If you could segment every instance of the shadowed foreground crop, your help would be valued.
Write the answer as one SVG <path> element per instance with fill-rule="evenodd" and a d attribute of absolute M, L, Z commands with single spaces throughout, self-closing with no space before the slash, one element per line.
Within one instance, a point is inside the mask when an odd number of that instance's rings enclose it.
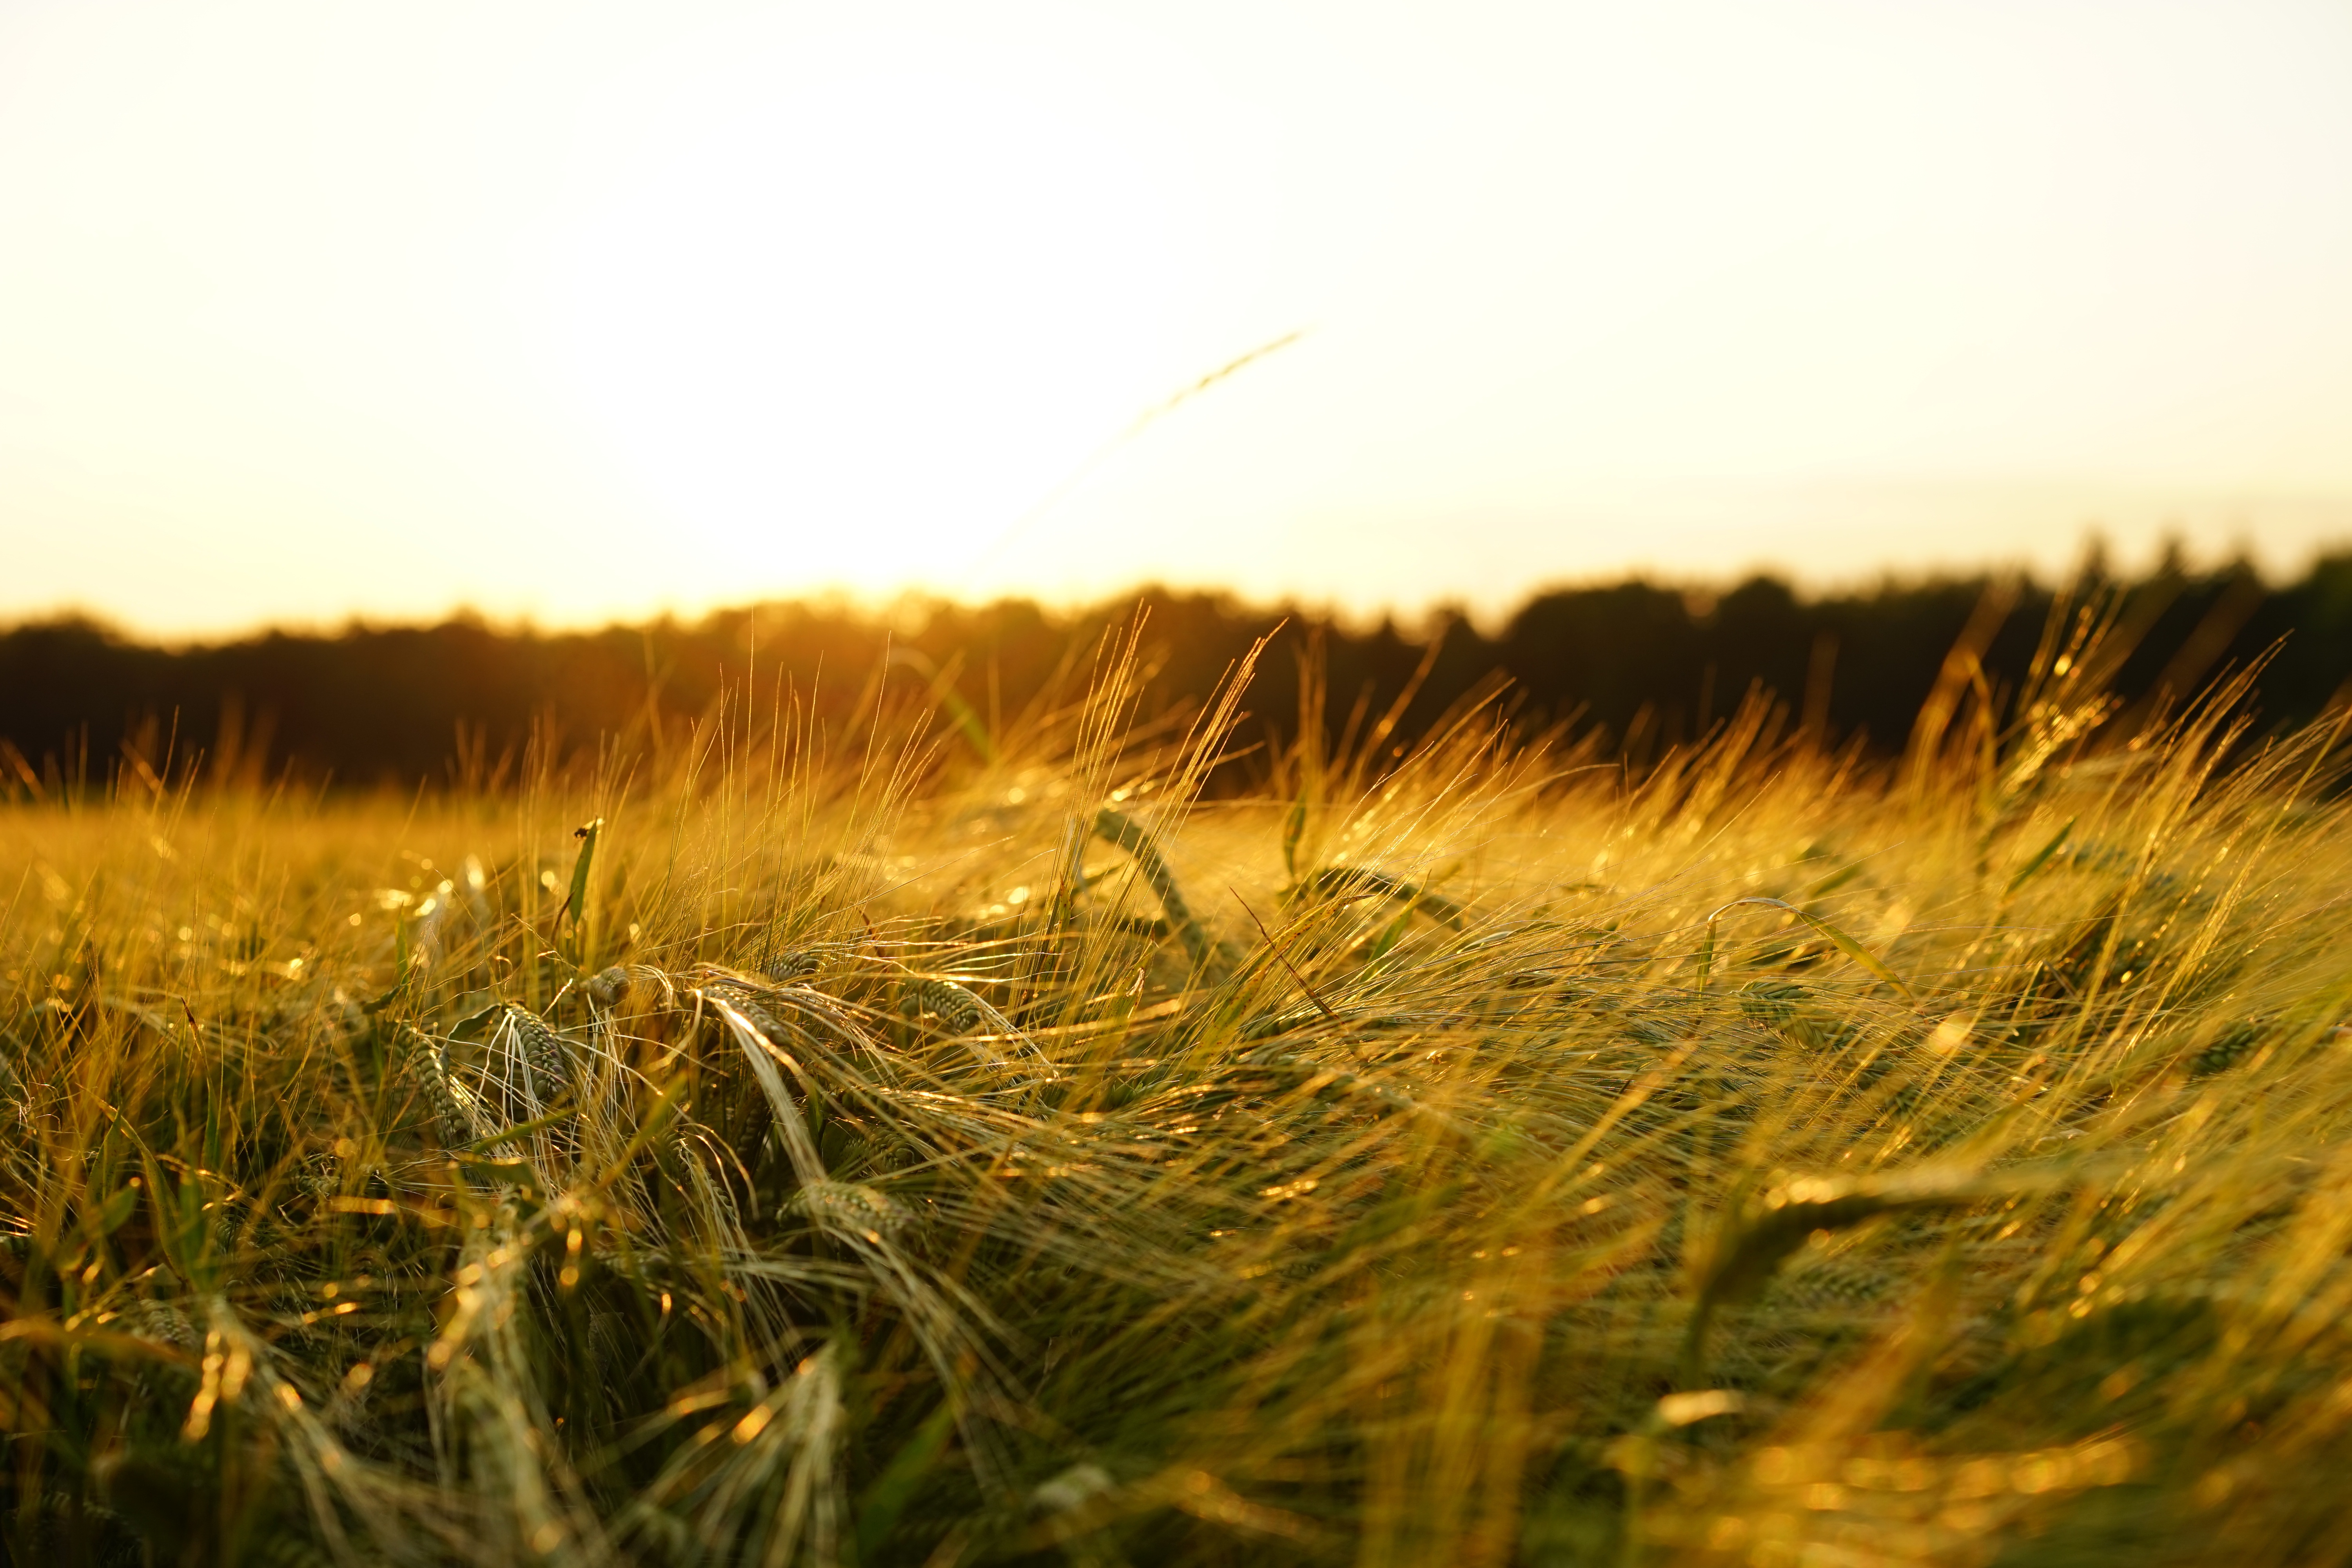
<path fill-rule="evenodd" d="M 1475 709 L 1402 755 L 1371 714 L 1328 757 L 1317 718 L 1253 799 L 1196 798 L 1233 728 L 1239 680 L 1189 728 L 1134 724 L 1134 665 L 1108 645 L 1090 685 L 980 741 L 916 707 L 836 726 L 724 707 L 669 751 L 530 770 L 512 793 L 316 802 L 126 777 L 109 798 L 0 814 L 0 999 L 6 1543 L 17 1562 L 2016 1563 L 2346 1562 L 2341 1481 L 2352 1458 L 2352 1049 L 2346 843 L 2326 726 L 2250 745 L 2226 689 L 2182 718 L 2112 733 L 2095 647 L 2062 614 L 2023 690 L 2004 698 L 1956 659 L 1901 765 L 1824 753 L 1763 703 L 1636 777 L 1591 753 L 1512 749 Z"/>

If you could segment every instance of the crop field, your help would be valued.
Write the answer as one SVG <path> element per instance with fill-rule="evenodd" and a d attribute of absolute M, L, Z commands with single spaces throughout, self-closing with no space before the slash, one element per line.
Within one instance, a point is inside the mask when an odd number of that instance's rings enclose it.
<path fill-rule="evenodd" d="M 2118 713 L 2098 615 L 2062 605 L 2021 689 L 2000 691 L 1958 649 L 1899 761 L 1832 747 L 1760 695 L 1704 741 L 1631 771 L 1597 742 L 1520 737 L 1475 700 L 1409 744 L 1381 713 L 1306 704 L 1291 742 L 1260 743 L 1244 667 L 1192 713 L 1139 715 L 1137 640 L 1110 638 L 1027 713 L 993 728 L 945 689 L 881 688 L 854 724 L 815 723 L 788 695 L 568 752 L 545 743 L 488 787 L 357 795 L 223 783 L 132 756 L 106 788 L 0 807 L 0 1403 L 9 1560 L 42 1563 L 1448 1564 L 2318 1564 L 2352 1561 L 2352 846 L 2339 790 L 2342 718 L 2272 734 L 2236 683 L 2176 712 Z"/>

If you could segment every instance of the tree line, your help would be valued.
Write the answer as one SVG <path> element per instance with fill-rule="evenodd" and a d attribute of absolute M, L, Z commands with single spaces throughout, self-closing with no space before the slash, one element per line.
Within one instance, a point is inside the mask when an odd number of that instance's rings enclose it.
<path fill-rule="evenodd" d="M 1991 689 L 2017 689 L 2056 604 L 2111 616 L 2116 694 L 2144 710 L 2192 695 L 2221 672 L 2257 667 L 2257 721 L 2266 727 L 2308 721 L 2352 691 L 2352 553 L 2325 557 L 2293 583 L 2268 583 L 2245 563 L 2192 572 L 2174 559 L 2129 579 L 2093 563 L 2063 585 L 1955 576 L 1811 595 L 1761 575 L 1717 594 L 1637 579 L 1541 592 L 1491 628 L 1442 611 L 1419 625 L 1360 625 L 1215 595 L 1149 591 L 1065 613 L 1027 602 L 905 604 L 878 613 L 832 602 L 785 602 L 578 633 L 495 628 L 474 617 L 314 634 L 278 632 L 181 648 L 142 642 L 84 617 L 62 617 L 0 630 L 0 790 L 22 799 L 98 786 L 119 768 L 200 769 L 217 778 L 299 778 L 356 786 L 497 783 L 534 734 L 569 750 L 629 742 L 713 711 L 728 691 L 835 719 L 902 682 L 984 735 L 1041 701 L 1082 689 L 1097 648 L 1143 615 L 1146 716 L 1203 698 L 1260 638 L 1266 645 L 1246 700 L 1251 734 L 1287 740 L 1300 721 L 1301 679 L 1320 679 L 1322 721 L 1338 738 L 1360 706 L 1377 713 L 1410 692 L 1394 734 L 1407 740 L 1465 701 L 1486 697 L 1518 730 L 1591 732 L 1636 763 L 1700 736 L 1760 690 L 1827 742 L 1898 752 L 1953 646 L 1968 636 Z"/>

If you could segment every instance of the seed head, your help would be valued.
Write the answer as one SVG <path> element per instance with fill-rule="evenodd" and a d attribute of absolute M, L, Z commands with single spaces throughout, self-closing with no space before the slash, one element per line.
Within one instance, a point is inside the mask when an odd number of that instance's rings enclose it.
<path fill-rule="evenodd" d="M 912 1217 L 905 1207 L 884 1193 L 867 1185 L 838 1182 L 818 1182 L 803 1188 L 795 1200 L 796 1208 L 824 1226 L 878 1239 L 896 1236 L 907 1226 Z"/>
<path fill-rule="evenodd" d="M 571 1085 L 572 1074 L 567 1045 L 535 1015 L 518 1008 L 509 1011 L 517 1038 L 537 1097 L 543 1105 L 560 1099 Z"/>
<path fill-rule="evenodd" d="M 730 1006 L 772 1043 L 781 1047 L 792 1037 L 777 1019 L 760 1004 L 758 993 L 748 987 L 728 981 L 714 981 L 701 987 L 705 994 Z"/>
<path fill-rule="evenodd" d="M 763 973 L 767 978 L 779 984 L 790 984 L 814 973 L 820 966 L 817 955 L 806 950 L 789 950 L 764 966 Z"/>
<path fill-rule="evenodd" d="M 122 1317 L 125 1329 L 137 1337 L 194 1353 L 203 1351 L 205 1337 L 182 1308 L 172 1302 L 143 1299 L 132 1302 Z"/>
<path fill-rule="evenodd" d="M 934 1016 L 949 1034 L 959 1035 L 970 1033 L 978 1028 L 985 1016 L 976 997 L 959 984 L 945 980 L 919 979 L 908 982 L 904 995 L 909 1011 Z"/>
<path fill-rule="evenodd" d="M 413 1051 L 413 1068 L 436 1119 L 444 1144 L 453 1145 L 473 1142 L 483 1134 L 483 1121 L 476 1097 L 454 1076 L 440 1043 L 415 1029 L 404 1030 Z"/>
<path fill-rule="evenodd" d="M 341 1162 L 330 1152 L 309 1156 L 294 1180 L 297 1189 L 310 1197 L 322 1200 L 333 1196 L 341 1189 Z"/>

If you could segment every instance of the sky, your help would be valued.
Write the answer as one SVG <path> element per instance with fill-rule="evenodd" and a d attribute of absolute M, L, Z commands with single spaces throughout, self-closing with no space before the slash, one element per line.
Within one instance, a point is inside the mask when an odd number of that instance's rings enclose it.
<path fill-rule="evenodd" d="M 833 591 L 1087 598 L 1153 579 L 1348 609 L 1504 608 L 1542 584 L 1641 572 L 1690 581 L 1773 569 L 1816 586 L 1986 564 L 2062 571 L 2096 529 L 2127 564 L 2175 536 L 2209 561 L 2243 551 L 2281 574 L 2352 539 L 2352 5 L 2278 0 L 1654 0 L 1605 4 L 806 4 L 0 2 L 0 620 L 81 609 L 152 637 L 478 613 L 562 626 Z"/>

